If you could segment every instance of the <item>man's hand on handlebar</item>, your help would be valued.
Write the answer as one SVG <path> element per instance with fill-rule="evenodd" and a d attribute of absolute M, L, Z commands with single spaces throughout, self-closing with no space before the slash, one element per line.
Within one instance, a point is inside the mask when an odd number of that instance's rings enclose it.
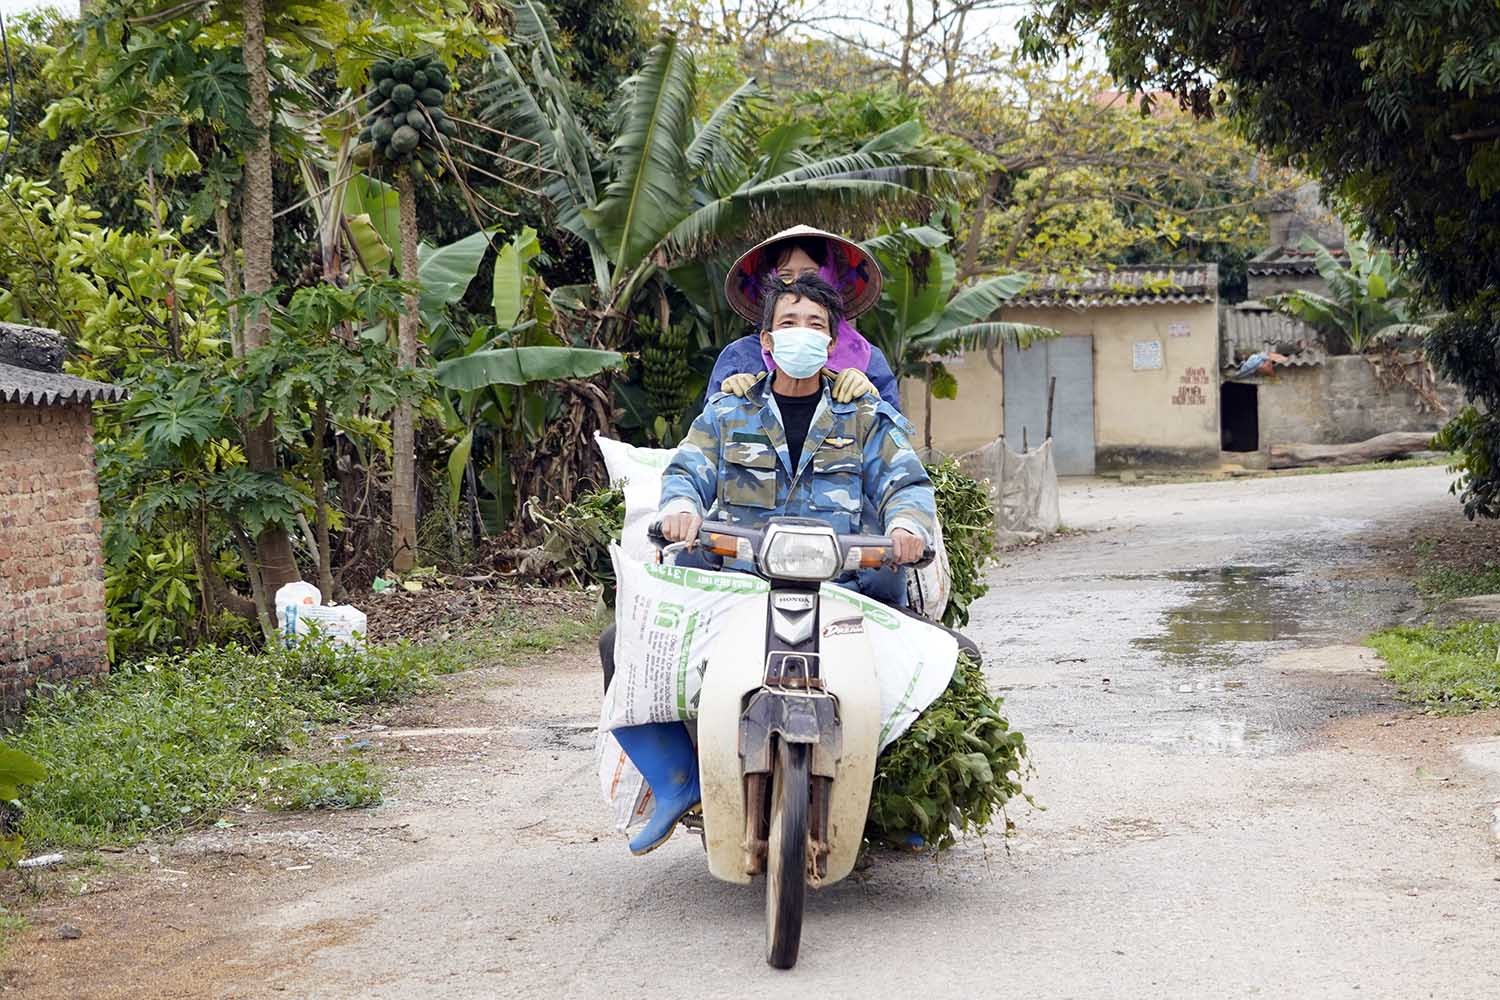
<path fill-rule="evenodd" d="M 663 516 L 660 521 L 662 533 L 669 543 L 686 542 L 692 544 L 697 542 L 703 520 L 698 514 L 689 512 L 672 514 Z"/>
<path fill-rule="evenodd" d="M 927 544 L 917 535 L 903 528 L 897 528 L 890 533 L 893 545 L 893 554 L 895 562 L 902 564 L 912 564 L 923 560 Z"/>

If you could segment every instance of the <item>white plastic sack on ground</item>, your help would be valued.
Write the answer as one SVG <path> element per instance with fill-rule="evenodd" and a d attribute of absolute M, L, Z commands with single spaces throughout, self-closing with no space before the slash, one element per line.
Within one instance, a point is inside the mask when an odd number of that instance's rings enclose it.
<path fill-rule="evenodd" d="M 659 506 L 662 475 L 673 454 L 673 450 L 636 447 L 595 433 L 595 441 L 603 456 L 612 486 L 622 487 L 626 510 L 621 546 L 630 558 L 644 562 L 654 558 L 655 548 L 645 534 Z"/>
<path fill-rule="evenodd" d="M 275 601 L 278 625 L 287 644 L 291 645 L 297 637 L 310 634 L 315 628 L 335 644 L 362 648 L 367 627 L 367 615 L 351 605 L 322 605 L 322 594 L 316 586 L 297 580 L 278 589 Z"/>
<path fill-rule="evenodd" d="M 620 830 L 635 825 L 650 815 L 651 799 L 639 775 L 608 732 L 616 727 L 695 718 L 703 675 L 716 642 L 763 642 L 763 636 L 727 636 L 714 624 L 742 600 L 770 589 L 765 581 L 751 575 L 690 569 L 631 560 L 616 545 L 612 550 L 618 587 L 615 654 L 616 672 L 601 710 L 596 756 L 602 794 Z M 946 631 L 840 587 L 837 594 L 862 609 L 875 660 L 873 665 L 880 691 L 882 717 L 881 750 L 898 738 L 949 684 L 956 661 L 957 641 Z"/>

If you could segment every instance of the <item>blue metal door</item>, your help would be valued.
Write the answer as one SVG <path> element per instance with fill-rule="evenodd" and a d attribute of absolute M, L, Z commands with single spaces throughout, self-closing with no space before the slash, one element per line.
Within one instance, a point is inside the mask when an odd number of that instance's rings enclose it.
<path fill-rule="evenodd" d="M 1004 434 L 1011 449 L 1021 450 L 1023 439 L 1034 448 L 1045 438 L 1049 379 L 1057 378 L 1053 406 L 1052 431 L 1055 464 L 1059 475 L 1092 475 L 1095 470 L 1094 397 L 1092 336 L 1068 336 L 1040 342 L 1024 350 L 1007 347 L 1003 356 Z"/>

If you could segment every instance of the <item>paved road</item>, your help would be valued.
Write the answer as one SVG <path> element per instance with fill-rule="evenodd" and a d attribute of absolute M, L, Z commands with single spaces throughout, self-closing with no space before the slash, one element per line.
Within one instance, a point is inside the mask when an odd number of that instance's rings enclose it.
<path fill-rule="evenodd" d="M 1432 728 L 1394 707 L 1367 654 L 1347 644 L 1412 611 L 1410 589 L 1379 574 L 1357 539 L 1418 517 L 1457 516 L 1440 469 L 1412 470 L 1176 486 L 1069 488 L 1063 518 L 1084 533 L 1008 557 L 974 616 L 989 675 L 1034 747 L 1036 808 L 1014 809 L 1015 837 L 968 841 L 939 860 L 898 856 L 810 899 L 801 964 L 788 974 L 763 965 L 761 896 L 710 879 L 695 840 L 679 836 L 651 858 L 636 861 L 607 829 L 595 797 L 587 732 L 598 682 L 586 668 L 521 675 L 521 682 L 486 692 L 514 720 L 505 742 L 480 761 L 410 774 L 381 821 L 406 823 L 419 846 L 372 860 L 363 874 L 314 887 L 300 900 L 249 916 L 246 933 L 266 956 L 319 928 L 343 928 L 300 962 L 248 981 L 240 994 L 317 998 L 620 997 L 1423 997 L 1500 996 L 1500 865 L 1486 823 L 1498 790 L 1491 774 L 1466 767 Z"/>

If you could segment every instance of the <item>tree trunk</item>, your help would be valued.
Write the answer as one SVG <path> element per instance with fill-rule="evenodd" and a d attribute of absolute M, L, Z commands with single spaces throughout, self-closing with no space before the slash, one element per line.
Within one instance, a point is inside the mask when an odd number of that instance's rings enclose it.
<path fill-rule="evenodd" d="M 1312 465 L 1331 466 L 1347 466 L 1398 458 L 1430 450 L 1432 446 L 1432 434 L 1428 432 L 1391 432 L 1357 443 L 1337 445 L 1310 444 L 1302 443 L 1270 446 L 1268 468 L 1281 469 Z"/>
<path fill-rule="evenodd" d="M 272 258 L 274 197 L 273 192 L 269 89 L 263 0 L 245 0 L 243 7 L 244 25 L 243 52 L 249 97 L 249 119 L 256 136 L 244 155 L 242 239 L 244 254 L 243 274 L 244 290 L 247 295 L 265 295 L 275 281 Z M 263 591 L 272 596 L 282 585 L 300 578 L 287 531 L 279 526 L 268 526 L 255 542 Z M 257 426 L 246 428 L 246 455 L 252 470 L 274 474 L 278 469 L 273 422 L 269 417 Z M 264 308 L 252 310 L 243 332 L 246 351 L 267 345 L 271 322 Z M 247 566 L 254 573 L 256 566 Z"/>
<path fill-rule="evenodd" d="M 331 561 L 330 527 L 326 485 L 324 442 L 328 430 L 327 401 L 321 398 L 317 401 L 313 416 L 313 487 L 315 503 L 315 518 L 316 548 L 318 564 L 318 584 L 326 603 L 335 600 Z"/>
<path fill-rule="evenodd" d="M 977 273 L 977 262 L 987 215 L 1003 174 L 999 170 L 990 172 L 987 178 L 985 187 L 973 214 L 963 250 L 962 259 L 957 278 L 961 281 Z"/>
<path fill-rule="evenodd" d="M 215 215 L 222 269 L 224 276 L 226 293 L 231 302 L 241 294 L 236 255 L 236 248 L 228 204 L 222 203 L 217 206 Z M 227 312 L 232 353 L 236 358 L 244 355 L 244 345 L 238 307 L 229 306 Z"/>
<path fill-rule="evenodd" d="M 407 572 L 415 566 L 417 534 L 415 450 L 413 412 L 410 402 L 402 401 L 392 414 L 393 470 L 391 497 L 393 528 L 393 567 L 399 572 Z M 418 280 L 417 229 L 415 207 L 415 186 L 408 170 L 400 170 L 397 179 L 401 249 L 400 273 L 403 281 L 415 285 Z M 398 364 L 403 368 L 414 368 L 416 364 L 419 315 L 417 295 L 407 294 L 398 326 Z"/>

